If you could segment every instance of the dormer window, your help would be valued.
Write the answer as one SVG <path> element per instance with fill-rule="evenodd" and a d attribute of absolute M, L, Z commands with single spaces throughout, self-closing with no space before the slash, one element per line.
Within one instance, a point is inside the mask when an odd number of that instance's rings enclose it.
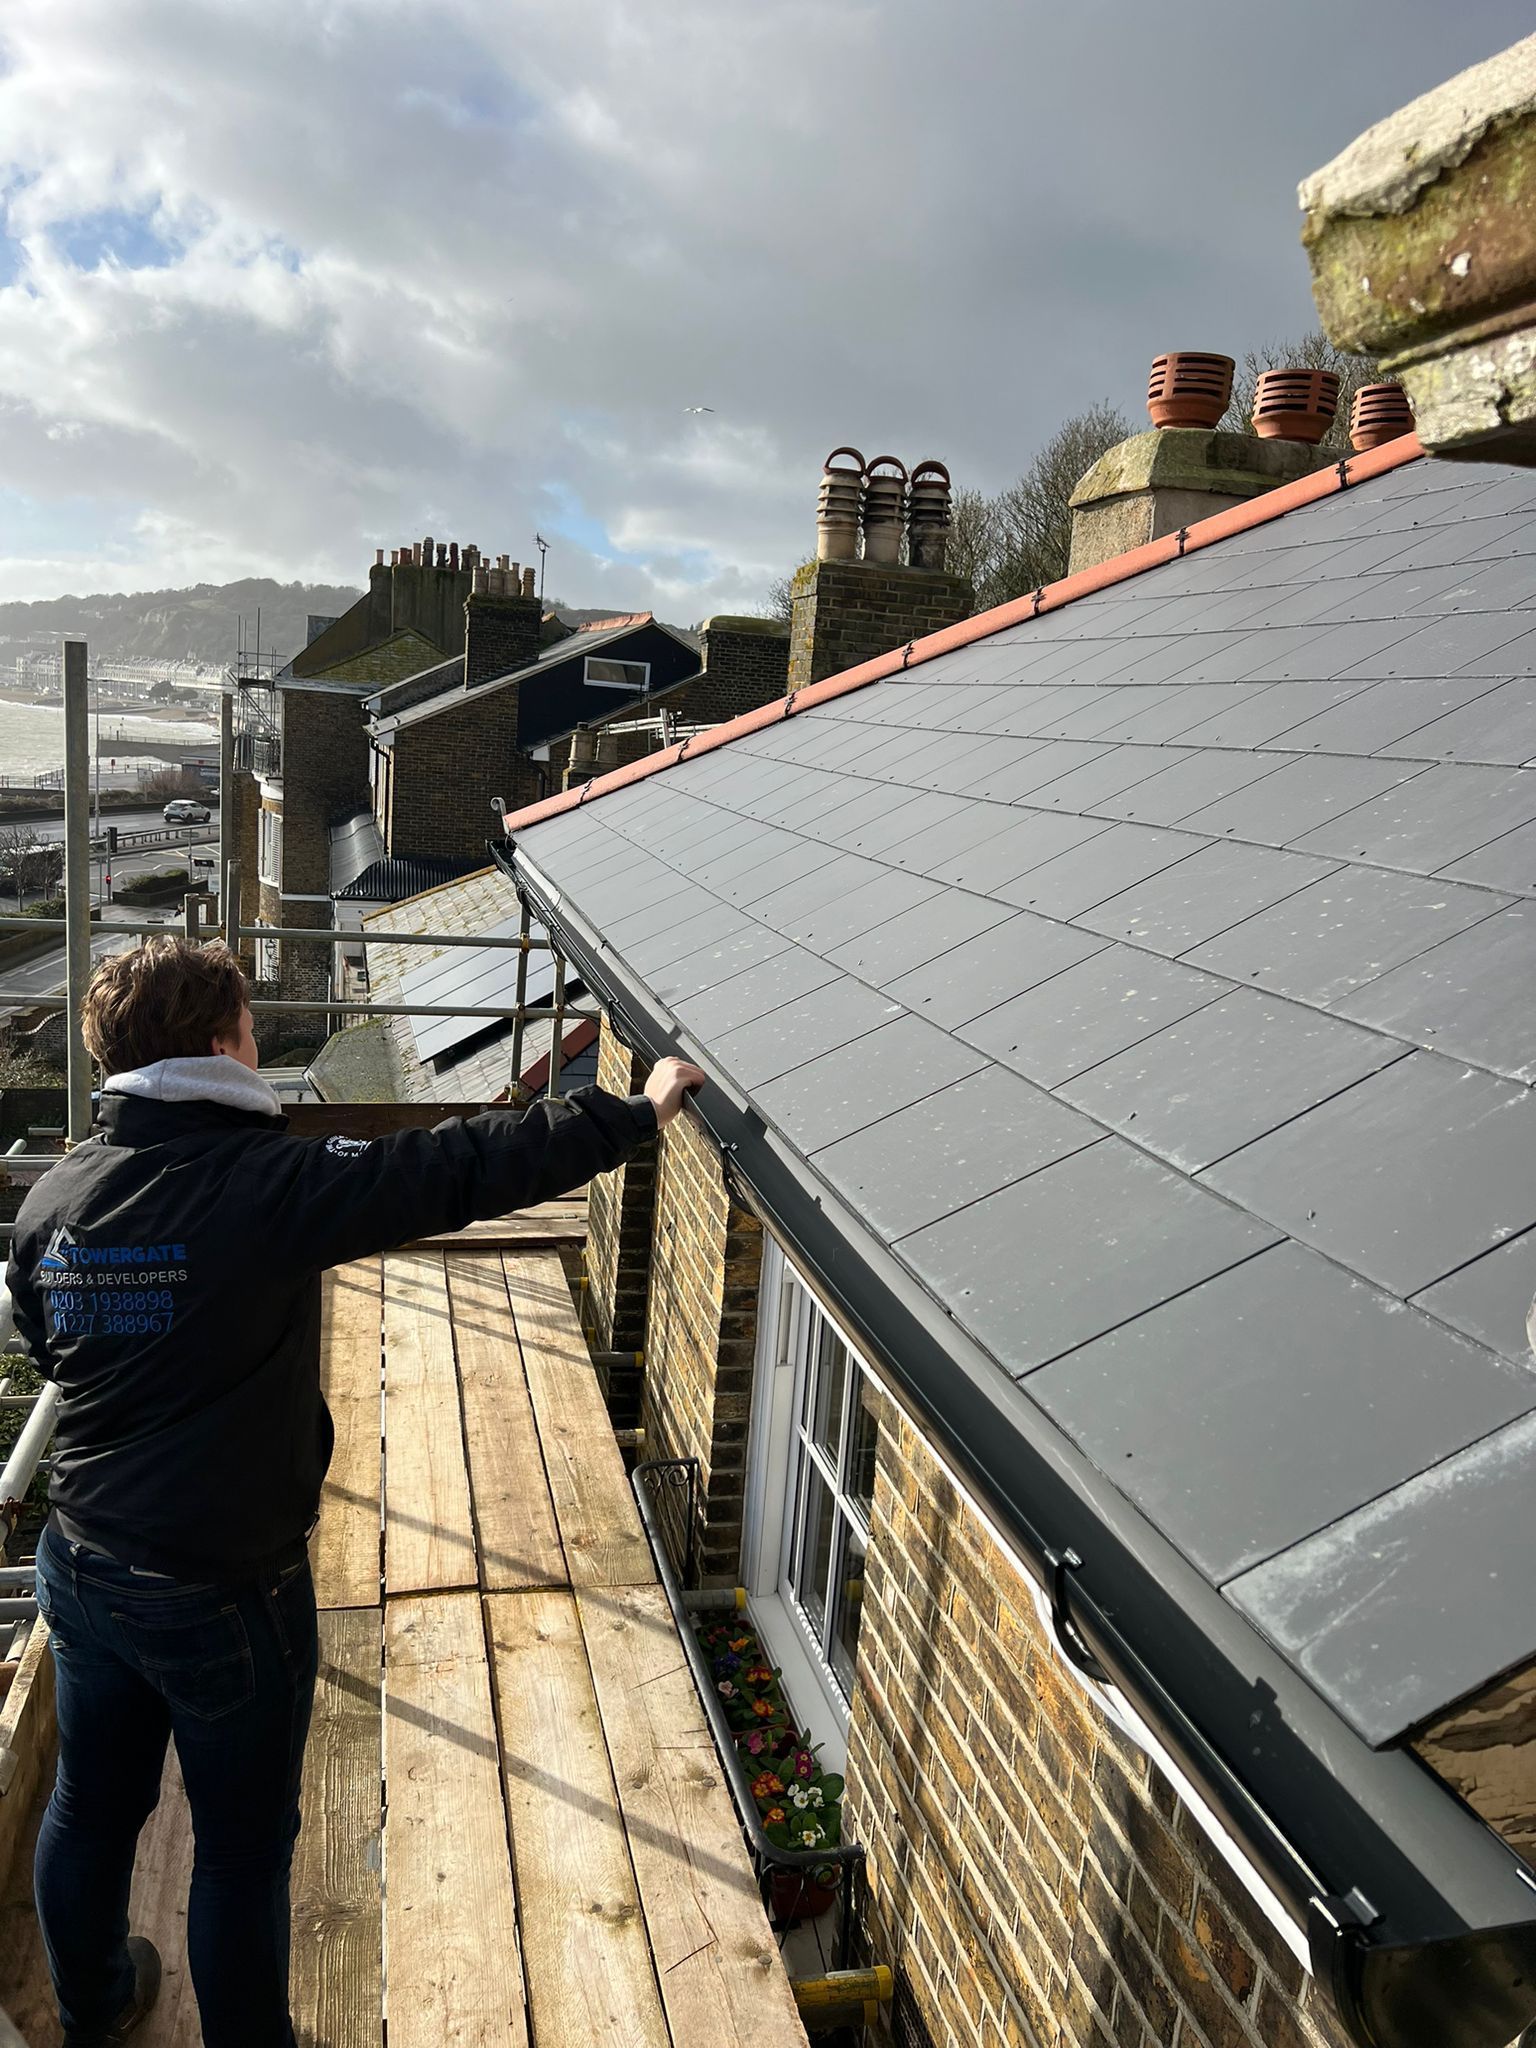
<path fill-rule="evenodd" d="M 618 660 L 609 658 L 586 656 L 584 667 L 584 682 L 590 686 L 615 689 L 641 695 L 649 690 L 650 663 Z"/>

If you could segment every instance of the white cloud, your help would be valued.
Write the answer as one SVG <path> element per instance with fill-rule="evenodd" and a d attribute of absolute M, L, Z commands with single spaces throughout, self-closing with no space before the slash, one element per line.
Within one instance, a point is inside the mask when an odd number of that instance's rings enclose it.
<path fill-rule="evenodd" d="M 357 581 L 373 550 L 431 530 L 530 558 L 535 527 L 551 539 L 550 588 L 574 603 L 655 604 L 677 619 L 746 603 L 810 549 L 818 461 L 836 441 L 948 458 L 960 481 L 1003 483 L 1062 414 L 1108 393 L 1133 408 L 1148 357 L 1169 344 L 1241 348 L 1310 318 L 1292 211 L 1293 182 L 1373 117 L 1519 32 L 1518 6 L 1496 0 L 1472 30 L 1426 0 L 1403 5 L 1414 32 L 1387 46 L 1322 0 L 1295 0 L 1293 31 L 1277 45 L 1249 11 L 1181 0 L 1176 58 L 1163 14 L 1119 0 L 1065 10 L 1040 0 L 768 0 L 436 0 L 292 0 L 281 10 L 247 0 L 6 0 L 0 19 L 0 199 L 18 263 L 0 305 L 0 592 L 27 596 L 253 573 Z M 1375 52 L 1371 71 L 1347 61 L 1352 42 Z M 1263 46 L 1262 120 L 1251 82 Z"/>

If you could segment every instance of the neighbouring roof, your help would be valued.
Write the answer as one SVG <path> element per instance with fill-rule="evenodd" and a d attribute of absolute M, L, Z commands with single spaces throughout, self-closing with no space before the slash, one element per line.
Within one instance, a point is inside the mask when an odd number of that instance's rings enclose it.
<path fill-rule="evenodd" d="M 383 836 L 371 808 L 362 807 L 329 827 L 329 891 L 333 897 L 344 893 L 368 867 L 382 858 L 385 850 Z"/>
<path fill-rule="evenodd" d="M 392 1016 L 380 1021 L 389 1032 L 402 1100 L 489 1101 L 509 1084 L 513 1028 L 488 1019 Z M 370 997 L 388 1003 L 419 1001 L 435 1006 L 461 1002 L 478 1009 L 516 1001 L 517 954 L 507 949 L 369 945 Z M 514 893 L 499 871 L 482 869 L 367 917 L 366 929 L 465 936 L 515 936 L 521 923 Z M 523 1071 L 547 1070 L 554 1020 L 537 1018 L 524 1025 Z M 586 1065 L 570 1067 L 570 1086 L 595 1077 L 595 1055 L 588 1053 L 592 1033 L 574 1016 L 561 1036 L 570 1062 L 587 1053 Z M 530 954 L 525 1001 L 539 1003 L 551 992 L 554 980 L 547 952 Z"/>
<path fill-rule="evenodd" d="M 333 897 L 343 902 L 396 903 L 455 880 L 475 870 L 480 864 L 472 857 L 436 855 L 409 855 L 375 859 L 344 886 L 332 890 Z"/>
<path fill-rule="evenodd" d="M 410 703 L 402 710 L 391 713 L 381 703 L 373 724 L 376 736 L 383 737 L 437 715 L 449 707 L 473 699 L 478 700 L 560 664 L 592 654 L 595 649 L 618 642 L 639 631 L 654 628 L 690 650 L 697 653 L 697 636 L 657 621 L 649 612 L 579 627 L 573 633 L 542 648 L 534 663 L 467 688 L 462 681 L 462 659 L 448 665 L 448 687 Z"/>
<path fill-rule="evenodd" d="M 1091 1527 L 1132 1510 L 1184 1559 L 1204 1616 L 1242 1620 L 1366 1745 L 1385 1746 L 1536 1652 L 1536 1582 L 1527 1566 L 1536 1393 L 1524 1313 L 1536 1283 L 1536 772 L 1536 474 L 1405 458 L 1414 443 L 1256 504 L 1154 548 L 931 641 L 903 671 L 897 655 L 597 784 L 586 803 L 555 800 L 511 821 L 521 869 L 593 980 L 718 1078 L 739 1174 L 797 1186 L 812 1214 L 841 1215 L 889 1297 L 917 1301 L 957 1360 L 986 1360 L 1022 1439 L 1060 1446 Z M 1206 1711 L 1187 1667 L 1155 1674 L 1186 1712 Z M 961 1449 L 987 1475 L 1003 1455 L 981 1429 Z"/>

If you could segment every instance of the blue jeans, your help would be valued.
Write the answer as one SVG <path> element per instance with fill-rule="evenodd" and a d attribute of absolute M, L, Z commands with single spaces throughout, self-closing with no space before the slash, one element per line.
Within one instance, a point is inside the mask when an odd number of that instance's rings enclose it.
<path fill-rule="evenodd" d="M 288 2003 L 290 1865 L 298 1829 L 301 1773 L 317 1668 L 316 1604 L 307 1561 L 249 1586 L 192 1585 L 131 1570 L 69 1541 L 50 1526 L 36 1557 L 38 1600 L 53 1635 L 61 1758 L 41 1830 L 35 1866 L 36 1903 L 66 2042 L 86 2048 L 117 2018 L 134 1993 L 127 1948 L 129 1892 L 138 1834 L 156 1805 L 168 1739 L 173 1735 L 192 1816 L 195 1849 L 186 1944 L 206 2048 L 295 2048 Z"/>

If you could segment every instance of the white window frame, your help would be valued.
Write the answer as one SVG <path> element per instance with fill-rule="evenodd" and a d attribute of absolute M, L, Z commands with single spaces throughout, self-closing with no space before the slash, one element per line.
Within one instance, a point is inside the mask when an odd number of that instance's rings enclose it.
<path fill-rule="evenodd" d="M 799 1420 L 815 1334 L 823 1318 L 848 1353 L 851 1371 L 845 1386 L 840 1451 L 845 1454 L 857 1406 L 857 1375 L 878 1387 L 881 1382 L 771 1236 L 765 1240 L 744 1507 L 743 1568 L 750 1615 L 802 1720 L 813 1705 L 818 1736 L 825 1730 L 824 1763 L 839 1770 L 845 1759 L 851 1704 L 789 1580 L 802 1466 L 812 1455 L 801 1446 Z M 844 1496 L 838 1511 L 869 1539 L 868 1522 Z"/>
<path fill-rule="evenodd" d="M 256 979 L 260 982 L 276 982 L 280 977 L 280 941 L 258 937 L 255 941 L 255 963 Z"/>
<path fill-rule="evenodd" d="M 283 830 L 283 813 L 263 808 L 258 813 L 258 880 L 277 886 L 281 885 Z"/>
<path fill-rule="evenodd" d="M 599 656 L 587 655 L 584 659 L 584 684 L 588 687 L 617 690 L 632 695 L 649 694 L 651 663 L 632 661 L 620 656 Z M 591 673 L 594 662 L 603 662 L 639 671 L 643 679 L 638 685 L 595 677 Z"/>

